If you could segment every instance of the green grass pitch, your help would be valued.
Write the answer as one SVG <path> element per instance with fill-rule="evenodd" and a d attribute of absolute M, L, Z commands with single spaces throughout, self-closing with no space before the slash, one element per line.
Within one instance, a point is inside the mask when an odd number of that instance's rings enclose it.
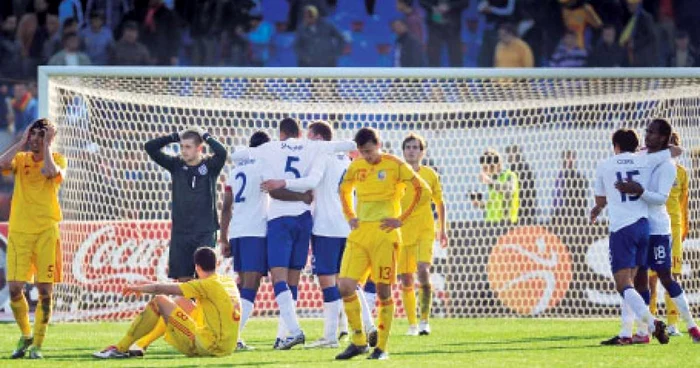
<path fill-rule="evenodd" d="M 222 358 L 187 358 L 179 354 L 162 340 L 156 341 L 144 358 L 105 361 L 93 359 L 91 353 L 118 341 L 127 328 L 127 323 L 58 323 L 50 326 L 43 349 L 44 361 L 13 360 L 7 359 L 14 347 L 19 334 L 15 323 L 0 324 L 0 367 L 49 367 L 53 368 L 122 367 L 229 367 L 233 366 L 302 367 L 337 367 L 354 366 L 411 367 L 506 367 L 510 368 L 553 367 L 700 367 L 700 345 L 694 345 L 687 334 L 672 339 L 669 345 L 662 346 L 655 341 L 648 345 L 613 347 L 600 347 L 599 342 L 614 335 L 618 329 L 618 320 L 544 319 L 435 319 L 431 321 L 433 335 L 414 337 L 403 336 L 408 326 L 404 319 L 395 321 L 389 343 L 390 361 L 371 361 L 358 357 L 349 362 L 337 362 L 332 359 L 339 349 L 307 350 L 296 347 L 291 351 L 274 351 L 271 347 L 276 329 L 276 320 L 254 318 L 248 324 L 244 336 L 248 344 L 257 347 L 255 351 L 235 353 L 231 356 Z M 301 319 L 309 342 L 319 337 L 322 329 L 322 321 Z"/>

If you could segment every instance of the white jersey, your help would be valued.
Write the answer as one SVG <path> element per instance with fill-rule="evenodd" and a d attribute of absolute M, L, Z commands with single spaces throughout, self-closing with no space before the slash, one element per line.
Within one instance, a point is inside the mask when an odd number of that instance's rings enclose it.
<path fill-rule="evenodd" d="M 667 200 L 676 178 L 676 164 L 671 160 L 666 160 L 656 167 L 652 172 L 649 185 L 644 187 L 645 191 L 641 198 L 648 204 L 649 212 L 650 235 L 671 235 L 671 223 L 669 214 L 666 205 Z"/>
<path fill-rule="evenodd" d="M 231 190 L 233 197 L 233 203 L 232 214 L 229 226 L 228 235 L 229 239 L 244 237 L 265 237 L 267 230 L 267 213 L 269 198 L 260 188 L 263 178 L 261 173 L 262 169 L 259 160 L 254 159 L 236 160 L 236 166 L 231 170 L 226 183 L 226 189 Z"/>
<path fill-rule="evenodd" d="M 314 213 L 313 218 L 314 222 L 312 234 L 319 236 L 341 238 L 346 238 L 350 232 L 350 227 L 344 215 L 338 190 L 344 174 L 351 162 L 347 155 L 338 153 L 322 156 L 315 160 L 310 174 L 306 177 L 300 179 L 286 180 L 286 188 L 295 191 L 302 191 L 314 189 Z"/>
<path fill-rule="evenodd" d="M 630 180 L 636 181 L 646 188 L 649 184 L 652 170 L 661 163 L 670 159 L 670 150 L 665 150 L 652 154 L 642 155 L 628 152 L 615 155 L 600 162 L 596 169 L 596 178 L 594 188 L 594 196 L 604 196 L 607 200 L 609 226 L 611 233 L 637 222 L 640 218 L 648 218 L 649 212 L 647 202 L 640 200 L 640 196 L 631 195 L 622 193 L 615 188 L 615 183 L 619 181 Z"/>
<path fill-rule="evenodd" d="M 334 152 L 350 151 L 356 149 L 356 144 L 351 141 L 344 141 L 332 142 L 303 140 L 292 138 L 283 141 L 271 141 L 257 147 L 235 152 L 232 157 L 236 160 L 250 158 L 261 159 L 264 180 L 275 179 L 297 179 L 309 175 L 313 162 L 316 157 Z M 311 210 L 311 206 L 299 201 L 282 201 L 271 198 L 268 210 L 268 221 L 285 216 L 297 216 Z"/>

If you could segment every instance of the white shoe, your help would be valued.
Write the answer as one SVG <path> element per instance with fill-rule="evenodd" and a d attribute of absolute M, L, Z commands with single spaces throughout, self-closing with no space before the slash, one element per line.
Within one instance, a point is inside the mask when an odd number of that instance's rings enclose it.
<path fill-rule="evenodd" d="M 416 325 L 409 325 L 408 331 L 407 331 L 406 335 L 409 336 L 418 336 L 419 334 L 418 326 Z"/>
<path fill-rule="evenodd" d="M 683 335 L 678 329 L 675 325 L 669 325 L 667 328 L 667 332 L 669 336 L 683 336 Z"/>
<path fill-rule="evenodd" d="M 328 340 L 325 338 L 321 338 L 305 346 L 306 349 L 327 348 L 337 348 L 340 346 L 339 345 L 338 341 L 332 341 Z"/>
<path fill-rule="evenodd" d="M 418 330 L 420 335 L 429 335 L 431 331 L 430 328 L 429 324 L 427 320 L 421 320 L 419 324 Z"/>

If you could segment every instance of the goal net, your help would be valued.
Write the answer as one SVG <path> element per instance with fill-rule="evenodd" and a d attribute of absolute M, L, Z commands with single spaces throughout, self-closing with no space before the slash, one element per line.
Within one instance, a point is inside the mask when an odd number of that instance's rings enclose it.
<path fill-rule="evenodd" d="M 65 320 L 120 319 L 131 315 L 144 304 L 142 299 L 124 298 L 119 294 L 124 283 L 166 279 L 167 250 L 170 227 L 170 179 L 165 171 L 150 161 L 143 149 L 144 141 L 194 125 L 203 127 L 228 147 L 246 145 L 251 133 L 262 129 L 277 138 L 277 124 L 283 117 L 294 116 L 305 124 L 320 119 L 333 124 L 338 138 L 351 139 L 359 127 L 370 126 L 379 129 L 386 151 L 401 156 L 401 142 L 408 132 L 417 132 L 427 138 L 427 165 L 433 166 L 442 177 L 450 242 L 446 250 L 436 245 L 432 278 L 434 315 L 449 317 L 493 317 L 516 316 L 570 317 L 616 316 L 620 297 L 614 290 L 608 260 L 606 219 L 594 226 L 586 219 L 592 204 L 592 181 L 596 162 L 612 154 L 611 133 L 619 127 L 634 127 L 641 135 L 652 117 L 669 118 L 689 152 L 680 159 L 691 177 L 690 233 L 684 244 L 682 284 L 697 314 L 700 297 L 699 161 L 700 133 L 700 73 L 692 70 L 605 70 L 267 69 L 40 68 L 41 111 L 59 124 L 55 150 L 68 156 L 68 173 L 60 194 L 65 219 L 61 226 L 65 282 L 56 288 L 56 317 Z M 490 147 L 499 153 L 504 166 L 519 174 L 520 208 L 518 222 L 485 220 L 484 210 L 473 205 L 472 197 L 488 198 L 488 189 L 480 180 L 479 156 Z M 298 309 L 301 316 L 321 316 L 322 298 L 316 282 L 306 270 L 300 286 Z M 272 316 L 277 310 L 271 285 L 265 281 L 257 298 L 257 315 Z M 221 177 L 218 193 L 220 202 L 230 161 Z M 229 259 L 220 272 L 231 273 Z M 398 314 L 403 314 L 397 289 Z M 166 148 L 177 154 L 176 144 Z"/>

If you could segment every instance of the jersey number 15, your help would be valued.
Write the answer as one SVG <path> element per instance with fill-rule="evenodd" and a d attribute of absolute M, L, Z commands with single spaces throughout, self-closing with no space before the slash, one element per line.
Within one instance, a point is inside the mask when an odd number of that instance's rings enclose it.
<path fill-rule="evenodd" d="M 631 201 L 635 201 L 639 199 L 641 197 L 638 195 L 631 195 L 624 193 L 620 193 L 621 195 L 621 202 L 626 202 L 627 200 Z M 624 174 L 626 174 L 626 181 L 634 181 L 634 177 L 640 175 L 640 172 L 637 170 L 631 170 L 633 171 L 628 171 Z M 616 172 L 617 181 L 622 182 L 623 182 L 622 172 Z"/>

